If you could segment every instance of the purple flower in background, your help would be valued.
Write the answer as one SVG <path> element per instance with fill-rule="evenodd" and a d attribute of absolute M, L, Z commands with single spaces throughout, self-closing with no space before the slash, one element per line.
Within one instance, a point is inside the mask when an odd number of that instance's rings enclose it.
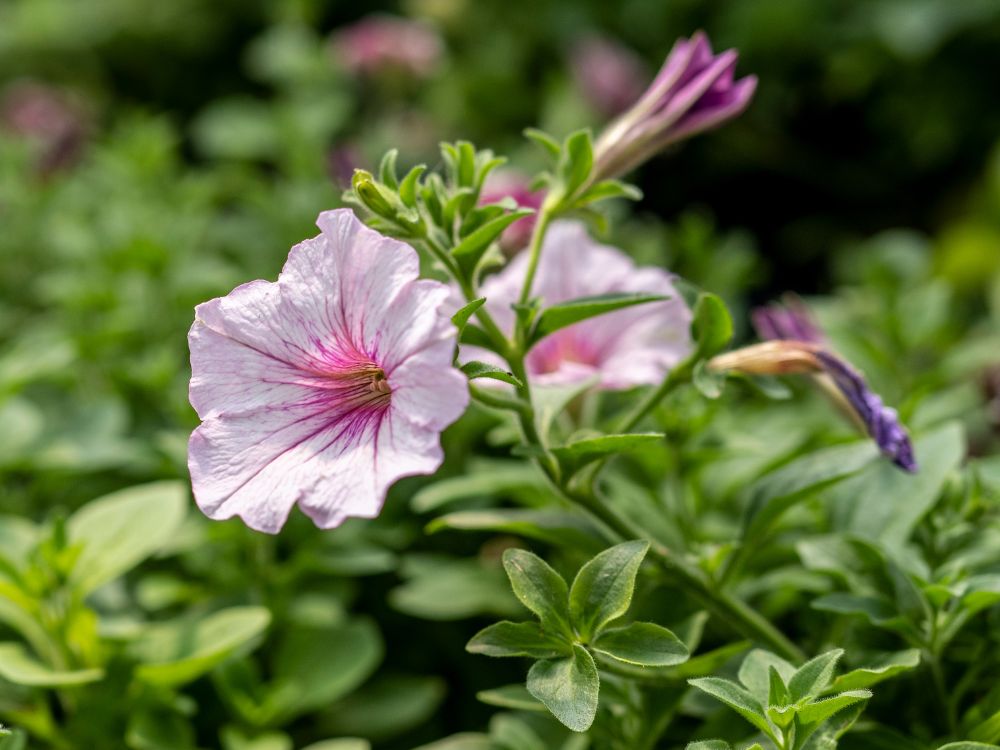
<path fill-rule="evenodd" d="M 336 59 L 350 72 L 356 75 L 370 75 L 389 72 L 401 72 L 417 78 L 425 78 L 432 74 L 439 64 L 443 55 L 443 45 L 440 37 L 434 29 L 426 24 L 415 20 L 385 15 L 371 15 L 337 31 L 331 39 L 332 49 Z"/>
<path fill-rule="evenodd" d="M 645 66 L 640 58 L 628 48 L 613 39 L 597 35 L 588 35 L 577 41 L 570 53 L 570 66 L 576 85 L 591 106 L 605 116 L 614 116 L 621 113 L 640 97 L 644 89 L 647 73 Z"/>
<path fill-rule="evenodd" d="M 542 192 L 529 190 L 529 177 L 513 169 L 498 169 L 488 175 L 480 195 L 480 204 L 489 204 L 498 202 L 506 198 L 512 199 L 520 208 L 539 209 L 544 196 Z M 530 215 L 516 221 L 503 232 L 500 243 L 503 250 L 510 256 L 528 245 L 535 223 L 535 215 Z"/>
<path fill-rule="evenodd" d="M 788 297 L 784 306 L 773 305 L 755 310 L 752 317 L 758 335 L 770 341 L 722 355 L 712 360 L 712 369 L 732 369 L 755 374 L 780 374 L 796 372 L 812 372 L 823 387 L 842 403 L 887 457 L 904 470 L 915 473 L 917 466 L 910 439 L 895 410 L 885 405 L 879 396 L 872 391 L 861 374 L 831 350 L 818 326 L 814 323 L 804 304 L 796 298 Z"/>
<path fill-rule="evenodd" d="M 39 83 L 19 82 L 7 87 L 0 98 L 0 124 L 8 131 L 38 143 L 40 148 L 38 170 L 43 175 L 70 166 L 76 162 L 82 152 L 88 129 L 88 123 L 82 108 L 64 93 L 53 87 Z"/>
<path fill-rule="evenodd" d="M 749 104 L 758 83 L 755 75 L 735 80 L 734 74 L 738 56 L 734 49 L 715 55 L 705 34 L 699 31 L 689 39 L 678 40 L 653 82 L 636 104 L 617 119 L 600 135 L 595 147 L 595 180 L 620 176 L 645 161 L 668 145 L 722 124 L 743 112 Z"/>
<path fill-rule="evenodd" d="M 637 267 L 631 258 L 616 248 L 599 244 L 589 237 L 583 224 L 576 221 L 556 221 L 546 235 L 533 290 L 546 306 L 582 297 L 618 292 L 645 292 L 670 296 L 669 300 L 638 305 L 577 323 L 546 336 L 530 350 L 525 361 L 532 383 L 540 385 L 561 385 L 597 378 L 599 386 L 608 390 L 660 383 L 667 372 L 691 351 L 689 328 L 692 314 L 675 290 L 669 272 L 653 267 Z M 511 305 L 518 300 L 529 257 L 521 253 L 500 272 L 486 281 L 481 288 L 487 308 L 501 327 L 511 332 L 515 321 Z M 462 346 L 463 359 L 476 359 L 499 363 L 488 351 Z"/>
<path fill-rule="evenodd" d="M 418 257 L 412 247 L 367 228 L 348 209 L 323 212 L 317 221 L 322 233 L 293 247 L 277 282 L 253 281 L 198 306 L 189 337 L 192 367 L 190 399 L 202 422 L 189 439 L 189 464 L 195 499 L 207 516 L 218 520 L 238 516 L 251 528 L 272 533 L 279 531 L 295 503 L 321 528 L 335 527 L 348 517 L 372 518 L 379 513 L 389 486 L 402 476 L 433 473 L 442 463 L 439 433 L 461 415 L 468 402 L 466 379 L 452 364 L 457 331 L 440 309 L 449 292 L 446 286 L 432 280 L 419 280 Z"/>

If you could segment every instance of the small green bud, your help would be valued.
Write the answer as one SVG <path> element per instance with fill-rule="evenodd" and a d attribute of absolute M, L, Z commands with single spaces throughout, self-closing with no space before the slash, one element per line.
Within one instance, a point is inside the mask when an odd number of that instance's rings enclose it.
<path fill-rule="evenodd" d="M 364 205 L 375 214 L 391 220 L 395 220 L 397 212 L 389 198 L 375 180 L 372 174 L 364 170 L 356 169 L 352 178 L 352 189 Z"/>

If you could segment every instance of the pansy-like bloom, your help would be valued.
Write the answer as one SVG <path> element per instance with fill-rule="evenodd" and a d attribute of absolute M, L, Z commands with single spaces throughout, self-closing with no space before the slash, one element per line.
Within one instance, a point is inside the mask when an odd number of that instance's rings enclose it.
<path fill-rule="evenodd" d="M 525 363 L 532 382 L 541 385 L 563 385 L 595 378 L 598 386 L 609 390 L 659 383 L 668 371 L 690 352 L 690 311 L 675 290 L 669 272 L 653 267 L 637 267 L 632 259 L 618 249 L 592 241 L 582 223 L 575 221 L 555 221 L 547 233 L 532 291 L 547 306 L 582 297 L 625 292 L 641 292 L 668 296 L 667 300 L 637 305 L 576 323 L 546 336 L 529 351 Z M 510 333 L 515 323 L 512 305 L 519 297 L 528 261 L 527 254 L 521 254 L 499 273 L 486 281 L 481 288 L 488 309 L 500 326 Z M 463 358 L 494 361 L 489 353 L 462 346 Z"/>
<path fill-rule="evenodd" d="M 521 208 L 539 209 L 543 199 L 543 192 L 530 190 L 528 177 L 513 169 L 500 169 L 491 172 L 487 177 L 480 195 L 480 204 L 484 205 L 498 202 L 509 197 Z M 529 215 L 517 220 L 506 229 L 501 236 L 500 245 L 506 254 L 511 255 L 524 248 L 529 242 L 535 223 L 536 215 Z"/>
<path fill-rule="evenodd" d="M 689 39 L 678 40 L 651 85 L 637 102 L 610 125 L 600 136 L 595 146 L 595 180 L 613 178 L 626 173 L 669 145 L 722 124 L 743 112 L 749 104 L 758 83 L 755 75 L 733 80 L 738 54 L 734 49 L 715 55 L 705 34 L 699 31 Z"/>
<path fill-rule="evenodd" d="M 370 15 L 336 32 L 331 41 L 333 55 L 348 71 L 356 75 L 375 75 L 385 73 L 401 73 L 417 78 L 425 78 L 431 75 L 440 63 L 444 50 L 440 36 L 433 28 L 419 21 L 387 15 Z"/>
<path fill-rule="evenodd" d="M 818 383 L 839 402 L 877 444 L 881 452 L 901 468 L 913 473 L 918 469 L 910 439 L 895 410 L 885 405 L 880 397 L 871 390 L 861 373 L 832 351 L 821 331 L 811 318 L 804 304 L 794 297 L 789 297 L 785 306 L 773 305 L 753 311 L 753 322 L 758 334 L 769 341 L 717 356 L 709 364 L 715 370 L 735 370 L 752 374 L 812 373 Z"/>
<path fill-rule="evenodd" d="M 418 256 L 410 246 L 366 228 L 348 209 L 323 212 L 317 221 L 322 233 L 293 247 L 277 282 L 253 281 L 198 306 L 189 337 L 192 366 L 190 400 L 202 421 L 189 440 L 189 465 L 196 501 L 210 519 L 241 517 L 250 528 L 273 533 L 281 528 L 295 503 L 321 528 L 335 527 L 348 517 L 372 518 L 379 513 L 389 486 L 403 476 L 433 473 L 443 460 L 438 434 L 463 413 L 468 401 L 466 378 L 451 365 L 457 331 L 440 308 L 450 292 L 439 282 L 418 279 Z"/>

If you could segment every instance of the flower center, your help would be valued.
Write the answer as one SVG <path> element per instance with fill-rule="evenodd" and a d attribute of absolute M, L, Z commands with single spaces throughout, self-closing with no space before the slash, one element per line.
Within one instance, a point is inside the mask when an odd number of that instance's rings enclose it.
<path fill-rule="evenodd" d="M 326 373 L 324 378 L 326 383 L 324 388 L 328 393 L 332 406 L 344 411 L 354 411 L 359 410 L 379 412 L 390 404 L 392 390 L 384 370 L 374 363 L 360 363 L 355 365 Z"/>

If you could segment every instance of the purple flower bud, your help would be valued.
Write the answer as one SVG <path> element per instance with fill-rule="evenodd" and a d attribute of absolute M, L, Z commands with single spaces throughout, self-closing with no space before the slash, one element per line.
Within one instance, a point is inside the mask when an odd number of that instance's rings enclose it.
<path fill-rule="evenodd" d="M 804 303 L 796 295 L 786 295 L 782 304 L 774 304 L 754 310 L 751 314 L 753 326 L 761 338 L 769 340 L 794 340 L 822 344 L 826 343 L 824 336 L 812 319 Z"/>
<path fill-rule="evenodd" d="M 589 104 L 604 116 L 614 116 L 620 114 L 642 95 L 647 72 L 641 59 L 629 49 L 611 38 L 591 34 L 577 41 L 570 53 L 570 66 L 575 83 Z"/>
<path fill-rule="evenodd" d="M 862 375 L 842 359 L 822 349 L 815 354 L 823 366 L 825 372 L 833 381 L 880 450 L 898 466 L 908 472 L 916 472 L 917 466 L 910 439 L 895 410 L 884 405 L 882 399 L 869 388 Z"/>
<path fill-rule="evenodd" d="M 608 127 L 600 137 L 596 145 L 595 180 L 617 177 L 631 170 L 671 144 L 722 124 L 743 112 L 748 105 L 757 85 L 757 78 L 753 75 L 735 81 L 734 75 L 738 54 L 732 49 L 715 56 L 705 34 L 699 31 L 689 39 L 678 40 L 653 82 L 636 104 Z"/>
<path fill-rule="evenodd" d="M 443 45 L 439 35 L 433 28 L 419 21 L 384 15 L 371 15 L 336 32 L 331 40 L 332 50 L 336 59 L 350 72 L 356 75 L 371 75 L 384 73 L 399 72 L 418 78 L 425 78 L 431 75 L 440 62 L 443 54 Z"/>
<path fill-rule="evenodd" d="M 831 384 L 838 399 L 847 406 L 851 413 L 888 458 L 901 468 L 909 472 L 916 472 L 917 466 L 910 439 L 895 410 L 884 405 L 882 399 L 870 389 L 861 373 L 830 350 L 822 332 L 812 319 L 804 303 L 795 296 L 786 296 L 784 306 L 775 304 L 755 310 L 751 315 L 754 326 L 761 338 L 780 341 L 811 351 L 821 374 L 828 377 L 819 379 L 820 384 L 830 389 Z"/>

